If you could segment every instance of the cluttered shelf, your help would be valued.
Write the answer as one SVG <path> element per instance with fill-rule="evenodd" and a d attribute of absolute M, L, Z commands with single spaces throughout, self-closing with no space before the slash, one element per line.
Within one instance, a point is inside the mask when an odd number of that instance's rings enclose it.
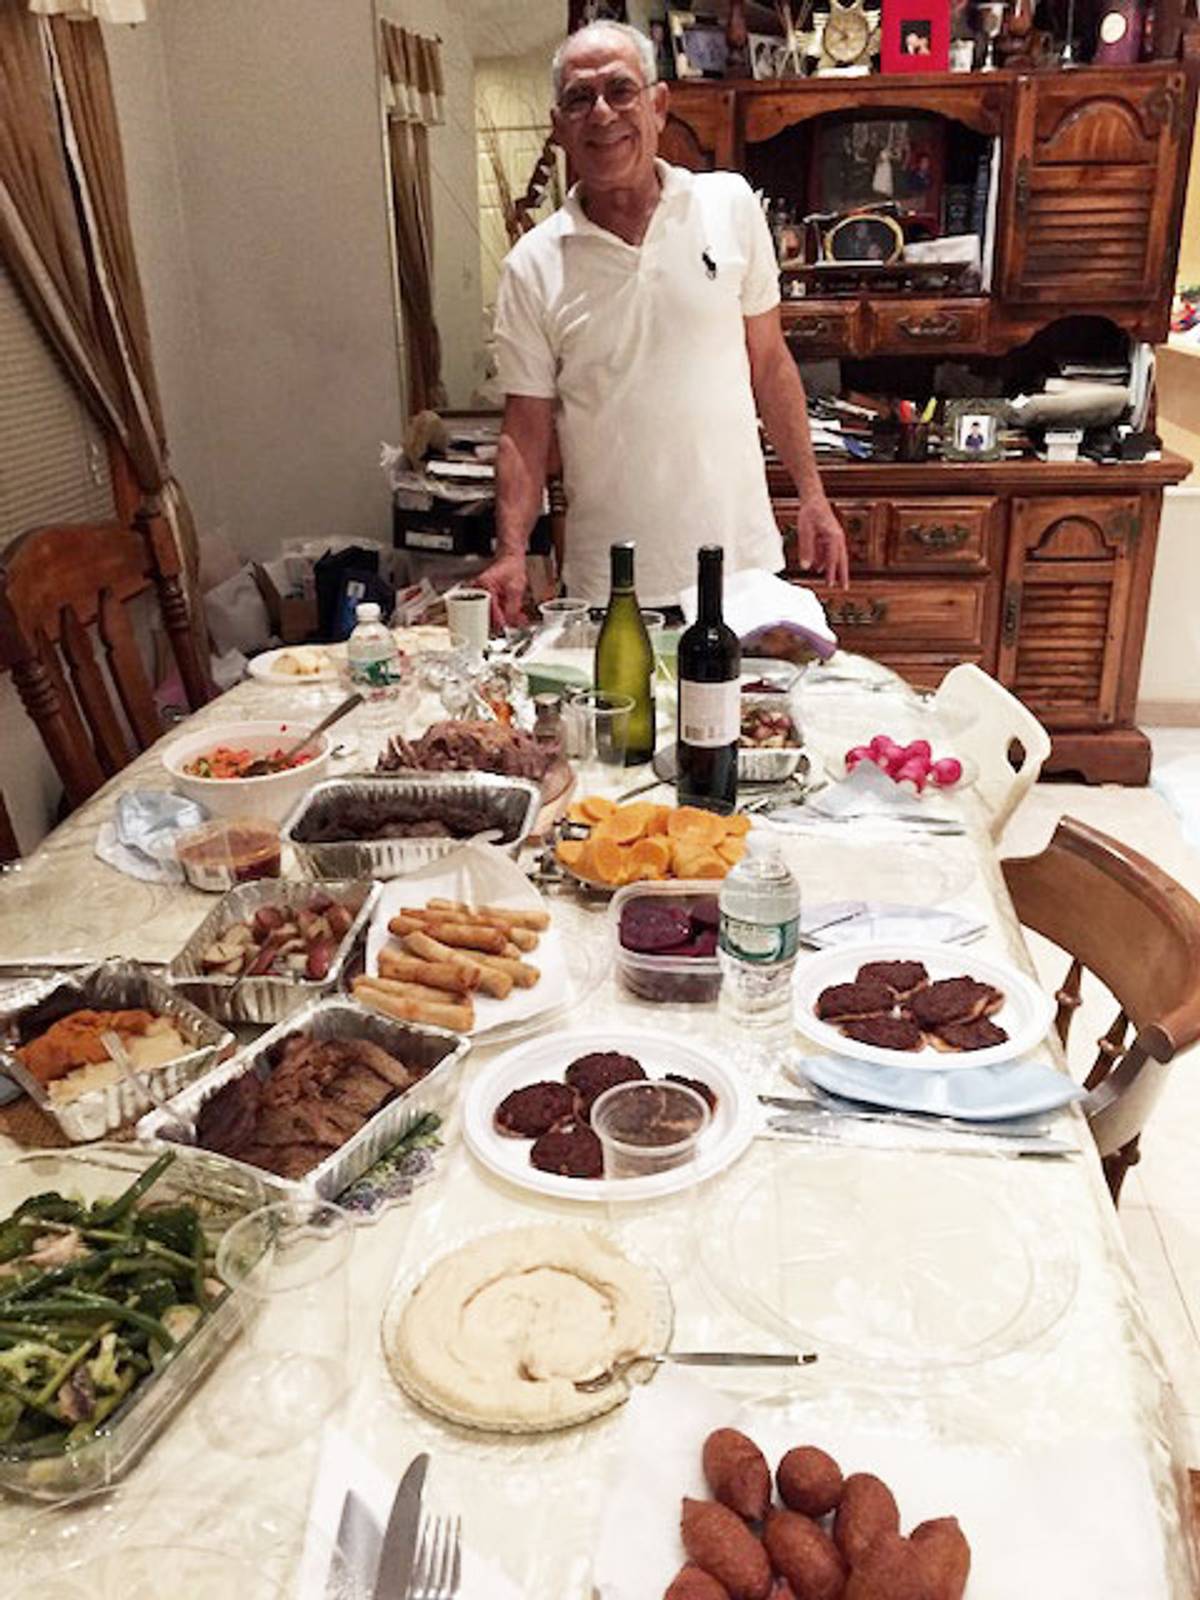
<path fill-rule="evenodd" d="M 830 497 L 864 493 L 906 495 L 1044 492 L 1051 487 L 1056 494 L 1084 493 L 1133 484 L 1144 490 L 1157 490 L 1183 482 L 1192 469 L 1189 460 L 1165 448 L 1152 460 L 1100 463 L 1084 458 L 1066 464 L 1048 463 L 1037 459 L 978 461 L 858 462 L 849 460 L 821 463 L 821 480 Z M 790 479 L 778 461 L 768 462 L 768 479 L 773 496 L 786 496 L 795 492 Z"/>

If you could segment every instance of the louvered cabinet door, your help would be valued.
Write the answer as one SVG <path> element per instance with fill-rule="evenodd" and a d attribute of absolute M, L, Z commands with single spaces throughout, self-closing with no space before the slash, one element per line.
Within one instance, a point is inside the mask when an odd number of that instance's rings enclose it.
<path fill-rule="evenodd" d="M 1166 275 L 1173 266 L 1175 243 L 1171 221 L 1180 169 L 1179 143 L 1189 114 L 1184 73 L 1174 70 L 1096 71 L 1023 79 L 1017 84 L 1014 135 L 1006 152 L 1001 283 L 1004 298 L 1019 303 L 1147 305 L 1170 293 Z"/>
<path fill-rule="evenodd" d="M 1142 527 L 1142 508 L 1139 496 L 1014 497 L 1001 619 L 999 678 L 1052 730 L 1107 727 L 1117 722 L 1121 669 L 1127 631 L 1134 558 Z"/>
<path fill-rule="evenodd" d="M 658 155 L 669 163 L 700 172 L 734 168 L 734 96 L 732 91 L 715 89 L 710 83 L 700 86 L 673 86 L 666 124 L 659 138 Z"/>

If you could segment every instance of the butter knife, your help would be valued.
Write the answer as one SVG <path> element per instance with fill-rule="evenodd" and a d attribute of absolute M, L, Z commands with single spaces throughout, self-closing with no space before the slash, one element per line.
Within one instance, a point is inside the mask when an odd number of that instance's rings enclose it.
<path fill-rule="evenodd" d="M 911 1126 L 995 1137 L 1039 1137 L 1049 1133 L 1050 1127 L 1044 1115 L 990 1120 L 972 1120 L 945 1113 L 922 1112 L 874 1105 L 817 1088 L 811 1099 L 778 1095 L 759 1094 L 761 1104 L 784 1111 L 869 1118 Z"/>
<path fill-rule="evenodd" d="M 767 1129 L 770 1133 L 837 1140 L 840 1128 L 853 1123 L 865 1123 L 897 1127 L 916 1128 L 935 1137 L 942 1135 L 940 1142 L 930 1141 L 924 1148 L 941 1152 L 1022 1157 L 1071 1157 L 1079 1154 L 1078 1147 L 1050 1137 L 1030 1135 L 994 1138 L 981 1131 L 963 1132 L 943 1129 L 902 1113 L 837 1112 L 814 1106 L 807 1113 L 796 1111 L 768 1118 Z"/>
<path fill-rule="evenodd" d="M 384 1535 L 372 1600 L 402 1600 L 407 1593 L 414 1566 L 420 1519 L 422 1493 L 429 1462 L 428 1453 L 421 1453 L 415 1457 L 405 1472 L 396 1491 Z"/>

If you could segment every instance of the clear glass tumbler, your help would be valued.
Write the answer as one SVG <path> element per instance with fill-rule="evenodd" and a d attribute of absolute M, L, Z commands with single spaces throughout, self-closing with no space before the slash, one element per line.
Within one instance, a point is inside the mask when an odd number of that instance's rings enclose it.
<path fill-rule="evenodd" d="M 630 718 L 634 703 L 630 696 L 606 695 L 598 691 L 587 691 L 571 697 L 564 708 L 568 754 L 580 764 L 582 777 L 594 783 L 613 782 L 620 776 L 624 766 Z"/>

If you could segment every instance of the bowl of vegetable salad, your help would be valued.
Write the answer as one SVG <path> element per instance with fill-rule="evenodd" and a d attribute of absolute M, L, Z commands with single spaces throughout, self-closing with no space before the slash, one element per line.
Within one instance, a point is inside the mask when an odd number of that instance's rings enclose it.
<path fill-rule="evenodd" d="M 162 759 L 176 790 L 205 807 L 211 817 L 256 816 L 280 822 L 312 784 L 325 776 L 334 745 L 330 735 L 320 735 L 297 756 L 285 760 L 287 750 L 303 737 L 309 725 L 303 721 L 269 721 L 211 724 L 181 737 L 167 748 Z M 270 770 L 248 776 L 248 770 L 262 761 Z"/>

